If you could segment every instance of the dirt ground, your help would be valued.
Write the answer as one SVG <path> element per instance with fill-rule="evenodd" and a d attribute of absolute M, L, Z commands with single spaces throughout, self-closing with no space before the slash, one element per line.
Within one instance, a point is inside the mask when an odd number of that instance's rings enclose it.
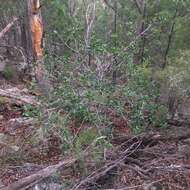
<path fill-rule="evenodd" d="M 130 189 L 143 190 L 190 190 L 190 124 L 183 122 L 172 121 L 167 129 L 155 129 L 150 128 L 146 133 L 137 136 L 130 134 L 117 135 L 112 140 L 113 148 L 105 152 L 105 161 L 99 168 L 92 170 L 92 174 L 85 179 L 81 179 L 78 173 L 74 171 L 76 167 L 68 169 L 62 173 L 60 178 L 50 188 L 50 182 L 43 189 L 63 189 L 60 185 L 66 178 L 72 178 L 75 183 L 72 189 L 94 190 L 98 189 L 107 190 L 126 190 Z M 60 141 L 56 136 L 52 136 L 45 142 L 39 142 L 37 147 L 32 143 L 34 132 L 40 128 L 32 121 L 25 121 L 20 122 L 19 118 L 23 117 L 23 106 L 17 102 L 12 102 L 7 98 L 0 97 L 0 173 L 0 188 L 11 184 L 35 173 L 50 165 L 56 164 L 63 158 L 59 147 Z M 24 85 L 15 86 L 22 91 L 25 95 L 32 96 L 29 91 L 24 90 Z M 3 82 L 0 87 L 3 88 Z"/>

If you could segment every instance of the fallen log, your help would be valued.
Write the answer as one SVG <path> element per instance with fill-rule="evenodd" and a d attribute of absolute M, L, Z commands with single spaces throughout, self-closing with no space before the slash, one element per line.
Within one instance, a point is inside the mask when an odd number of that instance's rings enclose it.
<path fill-rule="evenodd" d="M 123 136 L 117 137 L 112 139 L 112 143 L 117 145 L 121 145 L 122 143 L 126 143 L 129 141 L 130 144 L 132 142 L 129 140 L 133 139 L 133 141 L 136 141 L 141 140 L 144 145 L 148 144 L 152 144 L 154 145 L 160 141 L 173 141 L 184 140 L 190 138 L 190 129 L 186 127 L 175 127 L 176 130 L 174 130 L 174 127 L 172 127 L 159 132 L 155 132 L 145 133 L 140 135 L 135 138 L 131 135 L 132 136 Z"/>
<path fill-rule="evenodd" d="M 1 190 L 25 190 L 34 185 L 38 183 L 44 179 L 52 175 L 53 174 L 62 167 L 68 167 L 75 163 L 76 161 L 76 159 L 68 159 L 70 160 L 63 161 L 58 164 L 47 167 L 41 170 L 34 174 L 19 180 L 19 181 L 16 182 L 7 186 L 8 187 L 1 188 Z"/>
<path fill-rule="evenodd" d="M 13 26 L 14 22 L 18 20 L 18 18 L 14 17 L 12 22 L 9 23 L 0 33 L 0 39 L 9 31 L 12 26 Z"/>
<path fill-rule="evenodd" d="M 0 96 L 9 98 L 14 100 L 16 104 L 17 103 L 19 104 L 24 103 L 34 105 L 38 105 L 38 103 L 35 99 L 34 96 L 26 95 L 22 94 L 22 91 L 17 88 L 13 88 L 9 89 L 5 89 L 7 90 L 0 89 Z"/>

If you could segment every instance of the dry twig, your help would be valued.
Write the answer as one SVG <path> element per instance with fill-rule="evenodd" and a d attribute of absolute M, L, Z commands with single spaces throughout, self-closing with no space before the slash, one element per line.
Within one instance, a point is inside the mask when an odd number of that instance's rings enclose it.
<path fill-rule="evenodd" d="M 128 148 L 124 151 L 123 152 L 123 153 L 119 158 L 115 160 L 110 162 L 101 168 L 95 171 L 83 180 L 78 184 L 74 186 L 71 190 L 78 190 L 80 187 L 92 182 L 96 181 L 107 174 L 110 171 L 116 167 L 124 161 L 125 161 L 125 159 L 136 151 L 140 146 L 142 142 L 140 141 L 137 142 L 133 144 Z"/>

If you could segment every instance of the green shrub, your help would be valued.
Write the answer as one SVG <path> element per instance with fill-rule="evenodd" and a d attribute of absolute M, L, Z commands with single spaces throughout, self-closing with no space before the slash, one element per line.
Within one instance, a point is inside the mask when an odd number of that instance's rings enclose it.
<path fill-rule="evenodd" d="M 13 78 L 16 74 L 15 70 L 11 67 L 7 66 L 7 68 L 6 66 L 2 72 L 3 76 L 7 79 L 9 80 Z"/>
<path fill-rule="evenodd" d="M 118 117 L 127 117 L 130 127 L 136 132 L 142 132 L 148 125 L 157 126 L 166 126 L 166 117 L 161 117 L 167 115 L 167 109 L 163 106 L 156 102 L 160 94 L 159 90 L 159 86 L 157 82 L 153 80 L 151 68 L 147 62 L 141 65 L 135 65 L 129 62 L 123 69 L 122 76 L 120 77 L 125 77 L 126 83 L 118 84 L 114 85 L 110 84 L 109 80 L 104 80 L 100 81 L 97 77 L 96 71 L 92 70 L 85 72 L 77 68 L 78 63 L 71 65 L 67 56 L 67 61 L 63 58 L 56 59 L 54 64 L 51 60 L 51 64 L 59 68 L 58 80 L 50 103 L 51 106 L 64 110 L 69 116 L 70 120 L 77 121 L 79 127 L 81 123 L 88 123 L 93 126 L 112 126 L 112 122 L 108 116 L 102 109 L 110 109 L 114 111 Z M 106 130 L 107 136 L 111 136 L 111 130 L 106 129 L 104 128 L 100 133 L 104 134 Z M 125 110 L 125 105 L 127 101 L 131 105 L 131 109 L 129 112 Z M 57 75 L 57 71 L 53 71 L 52 75 Z M 106 78 L 110 76 L 103 76 Z"/>

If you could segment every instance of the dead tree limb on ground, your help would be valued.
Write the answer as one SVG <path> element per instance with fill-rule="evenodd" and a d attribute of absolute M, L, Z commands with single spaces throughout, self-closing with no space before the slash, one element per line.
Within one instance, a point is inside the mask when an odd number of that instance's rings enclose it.
<path fill-rule="evenodd" d="M 0 39 L 7 33 L 14 24 L 16 20 L 17 22 L 18 18 L 14 17 L 12 22 L 9 23 L 0 33 Z"/>
<path fill-rule="evenodd" d="M 10 98 L 12 103 L 13 101 L 17 104 L 21 104 L 24 103 L 34 105 L 38 105 L 38 103 L 34 98 L 33 96 L 25 95 L 22 94 L 22 90 L 21 92 L 20 90 L 16 88 L 13 88 L 9 89 L 5 89 L 7 90 L 0 89 L 0 96 Z"/>
<path fill-rule="evenodd" d="M 62 167 L 68 167 L 75 163 L 76 161 L 76 159 L 68 159 L 70 160 L 63 161 L 58 164 L 47 167 L 34 174 L 19 180 L 19 181 L 16 182 L 7 186 L 7 187 L 2 188 L 1 190 L 25 190 L 34 185 L 38 183 L 44 179 L 52 175 L 53 174 Z"/>

